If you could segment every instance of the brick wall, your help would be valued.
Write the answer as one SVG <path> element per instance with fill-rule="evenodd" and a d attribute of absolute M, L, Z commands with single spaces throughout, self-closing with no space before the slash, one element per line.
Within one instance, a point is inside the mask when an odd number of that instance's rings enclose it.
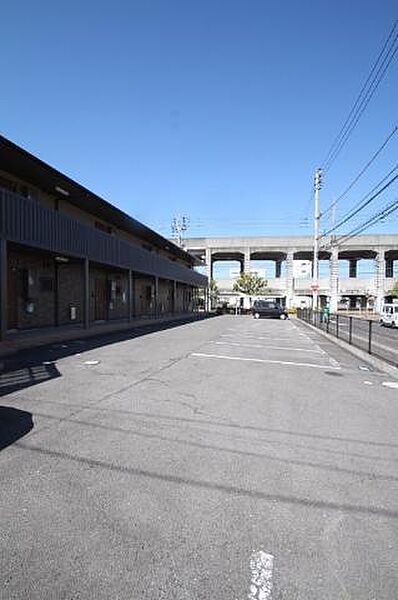
<path fill-rule="evenodd" d="M 128 317 L 128 277 L 127 273 L 108 273 L 108 280 L 110 300 L 109 320 L 124 318 Z"/>
<path fill-rule="evenodd" d="M 128 317 L 128 274 L 123 272 L 111 271 L 104 268 L 90 266 L 90 273 L 89 283 L 90 291 L 90 321 L 101 320 L 114 320 Z"/>
<path fill-rule="evenodd" d="M 70 263 L 72 264 L 61 264 L 57 265 L 58 275 L 58 321 L 59 325 L 63 325 L 71 323 L 80 323 L 83 321 L 84 301 L 83 268 L 83 264 Z M 71 318 L 72 314 L 71 310 L 72 306 L 76 309 L 75 314 L 75 319 Z"/>
<path fill-rule="evenodd" d="M 84 292 L 83 263 L 71 260 L 67 263 L 57 262 L 53 256 L 32 250 L 26 251 L 13 248 L 8 253 L 9 270 L 8 275 L 8 308 L 9 328 L 25 329 L 30 328 L 83 323 L 84 310 Z M 89 317 L 91 322 L 98 320 L 115 320 L 127 318 L 129 313 L 128 273 L 110 270 L 90 265 L 89 284 Z M 155 277 L 135 275 L 134 279 L 133 296 L 136 317 L 155 316 Z M 160 279 L 158 290 L 158 315 L 173 314 L 174 281 Z M 175 312 L 186 312 L 192 309 L 192 289 L 184 284 L 178 284 L 175 305 Z"/>
<path fill-rule="evenodd" d="M 159 285 L 158 308 L 159 314 L 171 314 L 173 311 L 173 290 L 174 286 L 173 281 L 159 279 Z"/>
<path fill-rule="evenodd" d="M 135 312 L 135 316 L 147 316 L 155 314 L 155 292 L 154 277 L 136 277 L 134 281 L 134 286 Z"/>
<path fill-rule="evenodd" d="M 36 327 L 51 326 L 55 325 L 55 267 L 54 260 L 43 255 L 32 252 L 26 253 L 10 251 L 8 261 L 9 270 L 8 279 L 9 288 L 8 303 L 16 304 L 17 322 L 17 327 L 23 329 Z"/>
<path fill-rule="evenodd" d="M 186 285 L 178 283 L 177 285 L 176 308 L 176 312 L 191 312 L 193 309 L 193 301 L 192 288 Z"/>

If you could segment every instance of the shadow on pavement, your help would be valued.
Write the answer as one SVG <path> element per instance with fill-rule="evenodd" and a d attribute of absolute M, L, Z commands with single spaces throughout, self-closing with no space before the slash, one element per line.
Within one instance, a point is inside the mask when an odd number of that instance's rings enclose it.
<path fill-rule="evenodd" d="M 40 361 L 25 367 L 13 369 L 4 373 L 0 373 L 0 397 L 4 396 L 8 394 L 61 376 L 55 364 L 55 363 L 44 364 Z"/>
<path fill-rule="evenodd" d="M 234 496 L 240 496 L 272 502 L 279 502 L 285 504 L 303 506 L 311 509 L 332 510 L 394 519 L 398 519 L 398 511 L 380 506 L 362 504 L 360 505 L 323 500 L 279 494 L 274 494 L 259 490 L 255 490 L 213 481 L 209 481 L 146 470 L 86 457 L 66 452 L 31 445 L 21 442 L 17 446 L 27 451 L 67 461 L 71 461 L 92 468 L 96 468 L 132 476 L 136 479 L 137 477 L 169 483 L 186 487 L 219 492 Z"/>
<path fill-rule="evenodd" d="M 22 350 L 10 357 L 3 359 L 3 371 L 0 371 L 0 397 L 8 394 L 61 376 L 56 366 L 56 361 L 79 352 L 83 352 L 147 335 L 155 332 L 162 331 L 214 317 L 216 315 L 207 315 L 194 318 L 190 318 L 162 323 L 154 323 L 130 329 L 126 331 L 101 334 L 88 338 L 55 343 L 33 349 Z"/>
<path fill-rule="evenodd" d="M 32 414 L 12 407 L 0 406 L 0 451 L 18 440 L 32 430 L 33 424 Z"/>

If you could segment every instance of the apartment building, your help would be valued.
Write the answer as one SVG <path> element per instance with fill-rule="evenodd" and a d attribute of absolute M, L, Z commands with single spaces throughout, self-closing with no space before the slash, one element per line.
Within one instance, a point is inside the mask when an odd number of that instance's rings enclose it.
<path fill-rule="evenodd" d="M 196 310 L 198 291 L 207 287 L 207 278 L 193 270 L 198 260 L 143 224 L 9 140 L 0 135 L 0 345 L 10 340 L 20 339 L 23 332 L 41 331 L 42 337 L 54 331 L 75 329 L 88 330 L 104 323 L 108 331 L 142 318 L 164 318 L 168 316 L 190 313 Z"/>

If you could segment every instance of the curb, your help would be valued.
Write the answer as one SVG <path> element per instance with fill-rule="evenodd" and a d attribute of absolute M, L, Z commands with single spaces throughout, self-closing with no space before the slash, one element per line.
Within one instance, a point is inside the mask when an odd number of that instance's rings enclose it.
<path fill-rule="evenodd" d="M 363 360 L 372 366 L 385 373 L 393 377 L 398 379 L 398 368 L 393 366 L 379 358 L 367 353 L 363 350 L 352 345 L 328 333 L 301 319 L 296 319 L 309 328 L 315 331 L 325 338 L 334 343 L 341 348 L 347 351 L 358 358 Z"/>

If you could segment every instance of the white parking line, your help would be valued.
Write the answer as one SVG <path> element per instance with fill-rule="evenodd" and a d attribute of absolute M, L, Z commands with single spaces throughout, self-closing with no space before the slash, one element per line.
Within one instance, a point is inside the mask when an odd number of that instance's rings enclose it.
<path fill-rule="evenodd" d="M 330 369 L 339 370 L 342 368 L 340 366 L 330 365 L 324 365 L 309 363 L 303 363 L 299 362 L 278 360 L 266 359 L 262 359 L 242 357 L 235 357 L 224 355 L 211 354 L 201 353 L 193 353 L 189 356 L 193 357 L 208 358 L 230 360 L 235 361 L 254 362 L 258 363 L 275 364 L 291 366 L 304 367 L 316 368 L 321 369 Z"/>
<path fill-rule="evenodd" d="M 261 550 L 253 552 L 250 560 L 251 580 L 249 592 L 247 596 L 248 600 L 271 600 L 272 596 L 273 580 L 273 566 L 274 556 L 263 551 Z"/>
<path fill-rule="evenodd" d="M 393 382 L 385 381 L 387 382 L 382 382 L 382 385 L 389 388 L 397 389 L 398 387 L 398 382 Z"/>
<path fill-rule="evenodd" d="M 298 351 L 302 352 L 322 354 L 327 354 L 323 350 L 319 349 L 320 350 L 315 350 L 311 349 L 283 346 L 264 345 L 256 344 L 250 344 L 235 342 L 222 342 L 216 341 L 215 344 L 219 345 L 234 346 L 246 348 L 253 348 L 266 349 Z"/>
<path fill-rule="evenodd" d="M 219 337 L 226 338 L 232 338 L 235 340 L 239 338 L 241 338 L 249 340 L 258 340 L 273 341 L 277 341 L 281 342 L 282 341 L 291 341 L 291 336 L 289 337 L 283 337 L 277 336 L 279 337 L 262 336 L 240 335 L 238 336 L 236 335 L 223 334 Z M 300 342 L 302 341 L 301 339 Z M 311 343 L 312 345 L 312 340 Z"/>

